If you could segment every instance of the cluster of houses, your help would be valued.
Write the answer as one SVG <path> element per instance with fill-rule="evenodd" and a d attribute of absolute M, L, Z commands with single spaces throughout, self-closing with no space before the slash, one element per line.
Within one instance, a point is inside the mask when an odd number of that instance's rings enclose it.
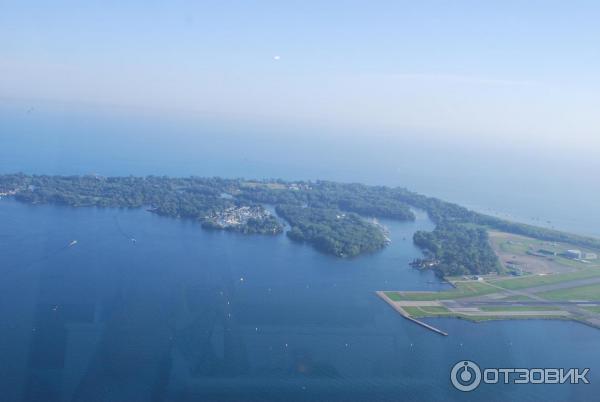
<path fill-rule="evenodd" d="M 239 207 L 232 207 L 212 213 L 204 218 L 215 227 L 224 228 L 242 225 L 246 224 L 249 219 L 253 219 L 262 220 L 266 218 L 270 215 L 270 212 L 259 206 L 243 206 Z"/>
<path fill-rule="evenodd" d="M 309 185 L 304 183 L 292 183 L 288 185 L 288 190 L 298 191 L 303 190 L 310 190 L 313 188 Z"/>
<path fill-rule="evenodd" d="M 17 192 L 16 188 L 15 190 L 12 190 L 0 191 L 0 198 L 7 196 L 11 196 L 16 194 Z"/>

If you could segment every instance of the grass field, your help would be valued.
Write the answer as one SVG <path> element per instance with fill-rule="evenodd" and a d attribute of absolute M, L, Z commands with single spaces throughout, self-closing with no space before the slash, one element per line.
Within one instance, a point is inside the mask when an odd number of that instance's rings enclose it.
<path fill-rule="evenodd" d="M 481 311 L 492 312 L 502 312 L 523 311 L 553 311 L 560 310 L 560 308 L 551 306 L 484 306 L 479 308 Z"/>
<path fill-rule="evenodd" d="M 600 269 L 596 268 L 585 268 L 578 271 L 560 274 L 546 275 L 537 275 L 499 279 L 488 279 L 489 284 L 483 281 L 458 281 L 454 282 L 455 288 L 447 291 L 437 292 L 386 292 L 387 296 L 394 301 L 410 300 L 415 301 L 438 300 L 446 300 L 485 295 L 493 293 L 502 292 L 496 286 L 500 287 L 504 289 L 513 290 L 532 288 L 539 286 L 554 284 L 576 280 L 600 277 Z M 527 299 L 527 296 L 511 296 L 511 300 L 520 300 Z"/>
<path fill-rule="evenodd" d="M 490 230 L 490 235 L 498 234 L 504 237 L 503 241 L 498 242 L 498 247 L 505 252 L 515 254 L 523 254 L 529 251 L 536 251 L 540 249 L 551 251 L 557 254 L 560 254 L 569 249 L 579 249 L 585 252 L 595 252 L 595 250 L 570 244 L 558 242 L 551 242 L 537 239 L 525 236 Z M 564 259 L 576 263 L 577 261 L 566 259 Z M 558 255 L 552 257 L 564 258 Z"/>
<path fill-rule="evenodd" d="M 503 312 L 516 311 L 558 311 L 550 306 L 542 309 L 532 308 L 517 309 L 510 306 L 501 308 L 501 310 L 481 309 L 483 311 L 498 311 L 499 315 L 487 315 L 467 314 L 451 311 L 444 307 L 433 307 L 429 306 L 425 307 L 404 306 L 402 307 L 412 318 L 422 318 L 429 317 L 438 318 L 442 317 L 449 318 L 458 318 L 476 322 L 510 319 L 564 319 L 564 316 L 556 315 L 547 315 L 543 316 L 534 314 L 530 315 L 511 316 L 510 318 L 501 314 Z"/>
<path fill-rule="evenodd" d="M 594 285 L 582 286 L 539 293 L 538 295 L 548 300 L 584 300 L 595 301 L 600 300 L 600 284 L 596 284 Z"/>
<path fill-rule="evenodd" d="M 507 317 L 508 316 L 487 316 L 465 315 L 458 315 L 455 317 L 467 320 L 477 322 L 491 321 L 504 320 L 523 320 L 542 319 L 561 320 L 570 319 L 560 315 L 547 315 L 543 316 L 539 315 L 523 315 Z"/>
<path fill-rule="evenodd" d="M 391 299 L 395 301 L 409 300 L 414 301 L 437 300 L 444 300 L 475 296 L 493 293 L 499 291 L 498 289 L 483 282 L 459 282 L 455 283 L 456 288 L 447 291 L 437 292 L 386 292 L 386 295 Z"/>
<path fill-rule="evenodd" d="M 600 261 L 586 262 L 565 258 L 558 255 L 571 248 L 582 248 L 563 243 L 548 242 L 495 231 L 490 237 L 491 244 L 508 271 L 514 274 L 526 274 L 521 276 L 499 275 L 485 275 L 475 278 L 471 275 L 444 278 L 455 288 L 439 292 L 388 291 L 384 294 L 397 306 L 413 318 L 436 317 L 458 318 L 476 322 L 483 321 L 515 319 L 554 319 L 579 321 L 599 328 L 598 317 L 593 317 L 591 313 L 600 314 L 600 306 L 577 307 L 578 301 L 600 301 L 600 283 L 590 283 L 585 279 L 598 282 L 600 275 Z M 520 301 L 533 301 L 541 299 L 552 302 L 548 305 L 520 305 Z M 556 285 L 548 288 L 539 288 L 546 285 Z M 426 304 L 442 304 L 442 306 L 431 306 Z M 582 307 L 590 312 L 583 312 Z"/>
<path fill-rule="evenodd" d="M 575 280 L 592 278 L 596 277 L 600 277 L 600 268 L 582 268 L 578 271 L 560 274 L 546 275 L 538 275 L 501 279 L 489 280 L 489 282 L 504 289 L 515 290 L 565 282 Z"/>
<path fill-rule="evenodd" d="M 501 299 L 504 301 L 529 301 L 534 300 L 529 297 L 524 295 L 512 295 Z"/>
<path fill-rule="evenodd" d="M 404 306 L 403 309 L 410 315 L 416 318 L 423 317 L 440 316 L 447 315 L 451 312 L 447 308 L 439 306 L 425 306 L 427 307 Z"/>
<path fill-rule="evenodd" d="M 600 268 L 600 260 L 593 260 L 588 262 L 567 258 L 562 255 L 569 249 L 579 249 L 585 252 L 589 252 L 598 253 L 598 250 L 593 250 L 573 244 L 566 243 L 545 241 L 520 235 L 512 234 L 493 230 L 489 230 L 490 244 L 498 256 L 504 268 L 509 272 L 515 272 L 529 274 L 547 274 L 572 272 L 589 267 L 593 267 Z"/>
<path fill-rule="evenodd" d="M 279 190 L 288 188 L 284 184 L 275 182 L 261 182 L 247 181 L 241 183 L 242 188 L 243 187 L 248 187 L 252 188 L 259 187 L 265 187 L 270 189 Z"/>

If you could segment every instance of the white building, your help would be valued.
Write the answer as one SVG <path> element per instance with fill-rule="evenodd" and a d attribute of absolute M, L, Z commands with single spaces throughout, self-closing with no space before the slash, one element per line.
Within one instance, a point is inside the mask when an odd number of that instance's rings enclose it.
<path fill-rule="evenodd" d="M 567 250 L 566 253 L 565 253 L 568 258 L 576 259 L 580 259 L 582 258 L 582 254 L 581 250 L 573 249 L 569 249 L 571 250 Z"/>

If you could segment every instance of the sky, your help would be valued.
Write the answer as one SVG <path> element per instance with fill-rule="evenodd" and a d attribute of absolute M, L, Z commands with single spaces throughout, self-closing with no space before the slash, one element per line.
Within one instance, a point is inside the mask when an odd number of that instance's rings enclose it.
<path fill-rule="evenodd" d="M 377 1 L 309 1 L 151 1 L 64 1 L 0 1 L 0 98 L 120 106 L 170 113 L 212 116 L 301 127 L 317 126 L 340 130 L 351 128 L 366 134 L 376 132 L 398 137 L 407 133 L 428 133 L 432 140 L 485 142 L 494 145 L 572 149 L 580 152 L 600 149 L 600 1 Z"/>

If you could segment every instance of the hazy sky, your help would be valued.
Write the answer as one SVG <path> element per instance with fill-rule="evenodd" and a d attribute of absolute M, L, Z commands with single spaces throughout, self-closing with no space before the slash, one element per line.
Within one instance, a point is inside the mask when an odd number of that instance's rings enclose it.
<path fill-rule="evenodd" d="M 120 105 L 264 121 L 295 125 L 305 124 L 400 133 L 412 130 L 528 145 L 559 146 L 583 149 L 600 146 L 600 1 L 307 1 L 110 1 L 10 1 L 0 0 L 0 98 L 40 99 Z"/>

